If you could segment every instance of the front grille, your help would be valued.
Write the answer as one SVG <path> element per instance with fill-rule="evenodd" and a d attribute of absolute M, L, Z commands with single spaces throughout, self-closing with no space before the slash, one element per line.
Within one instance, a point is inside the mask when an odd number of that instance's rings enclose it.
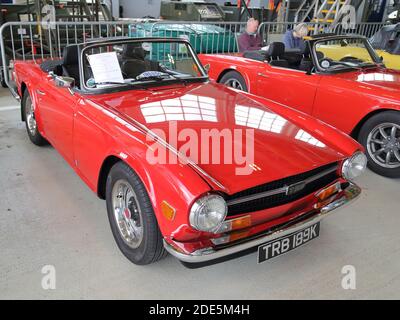
<path fill-rule="evenodd" d="M 228 212 L 227 216 L 230 216 L 267 209 L 295 201 L 314 192 L 335 181 L 338 177 L 337 171 L 338 163 L 333 163 L 314 169 L 310 171 L 261 185 L 239 192 L 227 197 L 226 200 L 228 204 Z M 310 181 L 301 190 L 288 194 L 281 189 L 306 181 Z M 254 199 L 257 195 L 263 193 L 271 194 L 260 198 Z"/>

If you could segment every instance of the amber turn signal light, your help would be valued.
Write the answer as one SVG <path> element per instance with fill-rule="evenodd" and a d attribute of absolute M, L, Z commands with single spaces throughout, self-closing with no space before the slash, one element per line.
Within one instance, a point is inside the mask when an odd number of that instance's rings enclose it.
<path fill-rule="evenodd" d="M 341 186 L 340 182 L 336 182 L 336 183 L 324 189 L 318 193 L 316 195 L 319 201 L 323 201 L 327 199 L 341 190 Z"/>
<path fill-rule="evenodd" d="M 235 230 L 246 228 L 251 226 L 251 217 L 252 216 L 248 215 L 247 216 L 225 221 L 221 226 L 215 233 L 223 233 Z"/>
<path fill-rule="evenodd" d="M 166 219 L 172 221 L 175 217 L 176 210 L 169 204 L 164 200 L 161 204 L 161 210 L 163 214 Z"/>
<path fill-rule="evenodd" d="M 341 191 L 341 186 L 340 182 L 336 182 L 336 183 L 322 190 L 316 194 L 315 195 L 318 200 L 318 204 L 317 202 L 314 206 L 315 209 L 319 209 L 329 203 L 329 198 Z"/>

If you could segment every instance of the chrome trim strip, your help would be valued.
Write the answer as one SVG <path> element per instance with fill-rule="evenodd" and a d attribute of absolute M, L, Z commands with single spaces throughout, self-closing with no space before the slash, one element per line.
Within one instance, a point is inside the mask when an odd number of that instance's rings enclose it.
<path fill-rule="evenodd" d="M 250 201 L 255 200 L 266 197 L 282 193 L 287 193 L 288 190 L 291 185 L 287 186 L 285 186 L 280 188 L 264 192 L 252 195 L 246 196 L 236 199 L 228 201 L 227 202 L 228 206 Z M 304 182 L 305 184 L 306 185 L 338 169 L 338 166 L 335 166 L 320 173 L 301 181 L 298 182 L 294 184 L 296 184 Z"/>
<path fill-rule="evenodd" d="M 357 198 L 360 194 L 361 190 L 357 185 L 350 183 L 348 187 L 342 192 L 342 196 L 338 199 L 328 204 L 320 210 L 320 213 L 308 219 L 291 226 L 272 232 L 262 237 L 243 243 L 222 249 L 218 250 L 214 250 L 213 248 L 206 248 L 196 251 L 191 254 L 186 254 L 178 251 L 164 240 L 164 248 L 172 255 L 183 262 L 192 263 L 199 263 L 213 260 L 234 254 L 263 244 L 270 241 L 306 228 L 320 221 L 333 211 L 348 204 Z"/>

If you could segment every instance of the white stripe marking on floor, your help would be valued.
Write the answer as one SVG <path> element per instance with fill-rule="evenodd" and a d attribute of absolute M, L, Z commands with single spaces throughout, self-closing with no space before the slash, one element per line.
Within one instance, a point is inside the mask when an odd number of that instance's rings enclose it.
<path fill-rule="evenodd" d="M 7 111 L 20 109 L 20 106 L 7 106 L 5 107 L 0 107 L 0 112 L 3 111 Z"/>

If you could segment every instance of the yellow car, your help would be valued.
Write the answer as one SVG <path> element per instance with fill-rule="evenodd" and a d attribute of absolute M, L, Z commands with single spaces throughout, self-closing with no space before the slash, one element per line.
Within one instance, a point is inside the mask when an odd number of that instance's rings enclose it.
<path fill-rule="evenodd" d="M 385 26 L 369 40 L 378 57 L 382 57 L 382 61 L 388 69 L 395 69 L 400 70 L 400 23 L 396 25 Z M 316 50 L 321 53 L 321 56 L 337 61 L 343 61 L 348 62 L 354 60 L 362 61 L 367 63 L 372 62 L 370 54 L 366 51 L 364 47 L 358 47 L 356 42 L 352 44 L 350 40 L 342 41 L 338 40 L 327 44 L 321 44 L 316 46 Z"/>
<path fill-rule="evenodd" d="M 323 54 L 322 57 L 333 60 L 338 62 L 341 61 L 345 61 L 358 60 L 369 63 L 373 63 L 371 56 L 365 47 L 359 47 L 353 44 L 342 44 L 338 43 L 320 44 L 316 43 L 316 51 Z"/>

